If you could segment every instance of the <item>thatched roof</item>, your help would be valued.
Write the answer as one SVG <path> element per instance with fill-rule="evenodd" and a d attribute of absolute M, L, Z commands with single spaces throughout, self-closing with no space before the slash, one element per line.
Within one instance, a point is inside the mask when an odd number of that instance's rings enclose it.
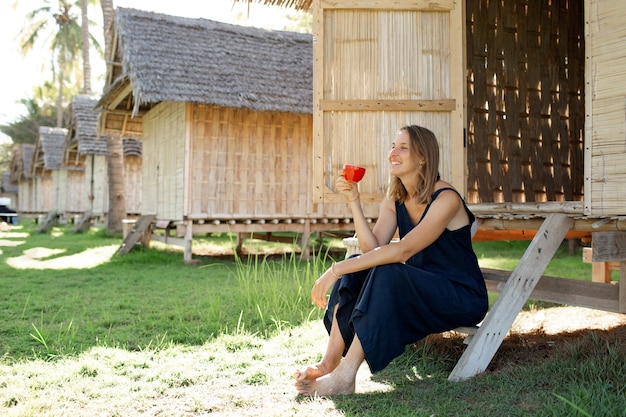
<path fill-rule="evenodd" d="M 204 103 L 227 107 L 244 108 L 259 111 L 271 111 L 312 114 L 312 36 L 308 34 L 269 30 L 234 25 L 203 19 L 184 18 L 125 8 L 117 8 L 116 21 L 118 36 L 118 51 L 122 57 L 123 75 L 114 82 L 101 100 L 101 104 L 109 104 L 119 94 L 125 81 L 130 81 L 135 102 L 134 109 L 138 109 L 142 104 L 166 101 Z"/>
<path fill-rule="evenodd" d="M 2 173 L 2 182 L 0 185 L 0 190 L 3 192 L 13 194 L 17 194 L 18 188 L 18 186 L 11 181 L 11 173 L 8 169 Z"/>
<path fill-rule="evenodd" d="M 33 157 L 32 167 L 33 175 L 41 175 L 42 171 L 58 169 L 62 168 L 63 156 L 63 147 L 65 139 L 67 133 L 67 129 L 62 128 L 44 127 L 40 127 Z"/>
<path fill-rule="evenodd" d="M 10 169 L 11 177 L 11 181 L 16 184 L 23 179 L 31 178 L 31 167 L 35 145 L 31 144 L 21 144 L 20 146 L 15 148 L 11 162 Z"/>
<path fill-rule="evenodd" d="M 313 0 L 233 0 L 236 2 L 253 3 L 257 3 L 271 6 L 275 6 L 288 8 L 292 8 L 298 10 L 310 10 Z"/>
<path fill-rule="evenodd" d="M 142 157 L 142 140 L 131 138 L 123 138 L 123 152 L 124 156 L 133 156 Z"/>
<path fill-rule="evenodd" d="M 96 107 L 99 98 L 87 95 L 75 95 L 72 100 L 70 111 L 71 115 L 66 142 L 66 147 L 77 150 L 80 155 L 96 154 L 103 155 L 107 155 L 107 150 L 106 137 L 98 138 L 98 117 L 99 113 Z"/>

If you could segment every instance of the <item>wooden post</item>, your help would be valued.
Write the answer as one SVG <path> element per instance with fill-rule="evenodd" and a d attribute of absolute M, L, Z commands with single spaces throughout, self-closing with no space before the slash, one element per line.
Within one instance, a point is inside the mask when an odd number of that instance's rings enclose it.
<path fill-rule="evenodd" d="M 192 250 L 193 228 L 193 220 L 188 220 L 186 223 L 184 242 L 184 263 L 188 263 L 192 261 Z"/>
<path fill-rule="evenodd" d="M 482 324 L 464 352 L 448 379 L 452 381 L 461 381 L 472 377 L 484 371 L 487 367 L 523 306 L 573 223 L 572 219 L 563 214 L 549 214 L 522 257 L 518 265 L 508 279 L 502 291 Z"/>
<path fill-rule="evenodd" d="M 626 261 L 620 261 L 619 266 L 619 285 L 619 301 L 619 313 L 626 313 Z"/>

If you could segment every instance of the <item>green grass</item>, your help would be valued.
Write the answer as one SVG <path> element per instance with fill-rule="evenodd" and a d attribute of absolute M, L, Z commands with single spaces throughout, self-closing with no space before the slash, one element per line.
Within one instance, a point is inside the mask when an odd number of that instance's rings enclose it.
<path fill-rule="evenodd" d="M 185 265 L 179 251 L 146 249 L 139 247 L 126 256 L 115 256 L 108 262 L 90 269 L 14 269 L 2 261 L 0 265 L 0 347 L 2 356 L 10 358 L 48 357 L 79 353 L 94 346 L 108 346 L 136 350 L 166 342 L 193 345 L 200 345 L 220 334 L 242 327 L 251 332 L 267 335 L 287 325 L 297 325 L 311 318 L 320 318 L 320 313 L 307 302 L 313 282 L 326 261 L 300 262 L 295 252 L 270 260 L 260 255 L 242 259 L 203 257 L 198 264 Z M 24 233 L 29 233 L 27 240 L 19 246 L 3 247 L 3 257 L 8 260 L 21 256 L 24 250 L 40 247 L 64 249 L 61 253 L 39 261 L 48 261 L 83 252 L 87 248 L 121 243 L 119 237 L 110 237 L 95 229 L 84 235 L 72 235 L 69 228 L 56 227 L 51 236 L 31 234 L 32 230 L 24 227 Z"/>
<path fill-rule="evenodd" d="M 85 261 L 85 249 L 118 245 L 121 238 L 93 229 L 87 234 L 73 235 L 67 227 L 55 228 L 50 235 L 33 234 L 34 227 L 25 224 L 7 236 L 0 235 L 0 375 L 0 414 L 11 416 L 101 415 L 120 416 L 154 415 L 167 416 L 259 416 L 626 416 L 626 331 L 623 326 L 614 331 L 587 331 L 570 335 L 523 334 L 507 337 L 486 373 L 458 384 L 446 380 L 464 347 L 461 335 L 434 335 L 412 347 L 380 373 L 370 376 L 365 366 L 359 374 L 357 396 L 304 399 L 296 396 L 290 382 L 293 369 L 320 360 L 327 338 L 320 319 L 322 314 L 310 304 L 310 287 L 331 260 L 325 248 L 336 246 L 336 242 L 319 242 L 317 256 L 312 261 L 302 261 L 289 244 L 285 255 L 228 257 L 196 256 L 194 265 L 185 265 L 181 252 L 158 245 L 150 249 L 140 248 L 90 268 L 72 269 L 66 260 L 72 254 Z M 529 242 L 485 242 L 474 245 L 483 267 L 513 269 Z M 545 274 L 590 280 L 592 266 L 582 263 L 580 252 L 571 257 L 566 245 L 558 251 Z M 59 249 L 63 252 L 37 259 L 23 258 L 24 252 L 36 248 Z M 201 239 L 198 245 L 232 245 L 230 235 Z M 245 244 L 265 252 L 268 244 L 252 241 Z M 51 264 L 56 259 L 58 269 L 39 269 Z M 16 262 L 32 268 L 17 269 Z M 528 307 L 535 310 L 539 307 L 531 302 Z"/>

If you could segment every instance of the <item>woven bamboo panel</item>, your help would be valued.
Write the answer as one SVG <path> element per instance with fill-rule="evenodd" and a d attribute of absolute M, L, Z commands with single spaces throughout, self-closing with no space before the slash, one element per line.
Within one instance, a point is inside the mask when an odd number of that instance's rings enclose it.
<path fill-rule="evenodd" d="M 65 211 L 71 213 L 80 213 L 84 211 L 86 203 L 84 183 L 84 176 L 85 174 L 83 170 L 66 170 L 66 182 L 67 186 L 66 205 Z"/>
<path fill-rule="evenodd" d="M 51 208 L 58 213 L 62 213 L 66 212 L 68 191 L 67 182 L 67 171 L 64 169 L 56 169 L 51 171 L 52 185 L 52 197 L 53 199 Z"/>
<path fill-rule="evenodd" d="M 461 69 L 462 55 L 460 35 L 454 32 L 453 23 L 462 15 L 457 11 L 442 10 L 430 11 L 407 4 L 402 10 L 391 10 L 382 3 L 377 8 L 365 7 L 359 1 L 343 9 L 325 8 L 323 3 L 315 13 L 321 24 L 317 35 L 322 41 L 315 56 L 321 63 L 316 70 L 315 98 L 320 100 L 322 113 L 319 119 L 320 142 L 315 143 L 315 160 L 321 160 L 314 168 L 314 176 L 323 175 L 324 205 L 340 200 L 331 194 L 336 178 L 344 163 L 363 165 L 368 171 L 359 186 L 365 205 L 366 216 L 377 216 L 378 203 L 386 191 L 389 179 L 387 154 L 399 128 L 409 124 L 419 124 L 431 129 L 439 139 L 441 155 L 440 173 L 448 181 L 464 182 L 463 169 L 465 151 L 462 147 L 462 129 L 460 113 L 455 113 L 461 109 L 464 73 Z M 463 190 L 465 184 L 458 184 L 459 189 Z"/>
<path fill-rule="evenodd" d="M 108 169 L 105 155 L 86 155 L 84 182 L 85 198 L 86 199 L 85 210 L 89 210 L 95 217 L 100 217 L 108 212 Z"/>
<path fill-rule="evenodd" d="M 42 176 L 33 178 L 33 207 L 32 205 L 33 212 L 40 213 L 45 213 L 53 209 L 53 188 L 52 175 Z"/>
<path fill-rule="evenodd" d="M 192 106 L 191 137 L 191 147 L 189 168 L 189 205 L 187 214 L 208 219 L 241 218 L 266 218 L 307 217 L 311 211 L 311 188 L 310 181 L 312 133 L 311 116 L 287 113 L 255 112 L 249 110 L 197 104 Z"/>
<path fill-rule="evenodd" d="M 144 117 L 144 127 L 142 173 L 142 191 L 141 200 L 142 214 L 154 214 L 159 219 L 166 219 L 176 221 L 183 221 L 185 166 L 185 103 L 163 102 L 151 109 Z"/>
<path fill-rule="evenodd" d="M 33 192 L 33 179 L 23 179 L 19 181 L 18 186 L 19 191 L 18 196 L 18 206 L 20 213 L 29 213 L 34 211 Z"/>
<path fill-rule="evenodd" d="M 473 203 L 486 202 L 529 202 L 582 200 L 583 194 L 584 87 L 584 49 L 583 2 L 557 0 L 492 2 L 487 0 L 467 0 L 467 49 L 468 79 L 467 108 L 468 128 L 467 132 L 468 154 L 468 201 Z"/>
<path fill-rule="evenodd" d="M 626 58 L 623 53 L 626 46 L 626 28 L 623 23 L 626 12 L 626 3 L 619 0 L 592 0 L 588 12 L 587 39 L 590 46 L 588 68 L 593 71 L 593 81 L 587 91 L 590 116 L 587 120 L 586 133 L 590 139 L 589 150 L 586 155 L 588 167 L 591 174 L 586 184 L 585 203 L 585 213 L 593 215 L 626 215 L 626 142 L 625 138 L 626 126 L 625 116 L 626 112 Z"/>
<path fill-rule="evenodd" d="M 125 202 L 127 214 L 141 214 L 142 179 L 142 158 L 137 156 L 124 156 L 124 163 L 125 187 Z"/>

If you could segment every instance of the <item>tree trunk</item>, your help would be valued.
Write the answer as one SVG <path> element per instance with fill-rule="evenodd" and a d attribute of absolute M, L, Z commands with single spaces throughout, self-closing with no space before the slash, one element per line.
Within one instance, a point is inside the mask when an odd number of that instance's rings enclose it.
<path fill-rule="evenodd" d="M 121 233 L 122 229 L 122 220 L 126 217 L 125 194 L 124 167 L 123 160 L 123 139 L 121 135 L 116 135 L 107 137 L 109 197 L 109 208 L 107 229 L 111 232 L 116 233 Z M 101 0 L 101 4 L 103 16 L 103 21 L 105 48 L 105 58 L 107 65 L 107 74 L 111 74 L 112 70 L 111 65 L 114 61 L 113 50 L 113 37 L 114 9 L 112 0 Z M 113 80 L 107 80 L 106 88 L 110 86 L 109 83 Z"/>
<path fill-rule="evenodd" d="M 88 0 L 81 0 L 80 4 L 81 6 L 81 36 L 82 46 L 83 68 L 83 92 L 86 94 L 90 94 L 92 89 L 91 84 L 91 75 L 90 52 L 89 22 L 88 17 Z"/>
<path fill-rule="evenodd" d="M 125 196 L 124 162 L 123 149 L 123 141 L 121 135 L 108 135 L 107 140 L 108 157 L 109 195 L 109 208 L 107 230 L 112 233 L 122 233 L 122 220 L 126 217 Z"/>
<path fill-rule="evenodd" d="M 63 115 L 64 111 L 63 106 L 63 100 L 64 78 L 64 70 L 61 64 L 59 70 L 57 74 L 58 78 L 58 92 L 55 105 L 57 110 L 56 121 L 56 127 L 61 128 L 63 127 Z"/>

